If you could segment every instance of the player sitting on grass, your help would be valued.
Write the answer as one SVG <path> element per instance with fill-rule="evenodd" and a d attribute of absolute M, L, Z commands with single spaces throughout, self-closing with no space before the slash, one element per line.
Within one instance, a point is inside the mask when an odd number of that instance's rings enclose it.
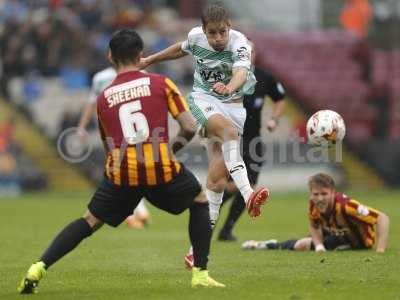
<path fill-rule="evenodd" d="M 383 213 L 375 209 L 365 206 L 353 199 L 335 190 L 335 184 L 333 178 L 328 175 L 320 173 L 311 177 L 309 181 L 310 194 L 309 209 L 310 233 L 311 237 L 307 237 L 300 239 L 288 240 L 280 243 L 276 240 L 260 241 L 248 241 L 242 244 L 242 248 L 250 250 L 259 249 L 279 249 L 303 251 L 308 250 L 314 250 L 318 252 L 329 250 L 364 249 L 371 249 L 376 243 L 376 252 L 381 253 L 385 251 L 387 245 L 389 232 L 389 218 Z"/>
<path fill-rule="evenodd" d="M 109 44 L 110 52 L 108 56 L 117 69 L 118 75 L 111 85 L 101 93 L 97 100 L 97 107 L 100 133 L 104 144 L 107 156 L 104 179 L 97 189 L 88 206 L 88 211 L 83 218 L 79 218 L 68 225 L 58 234 L 39 260 L 31 266 L 17 288 L 20 293 L 35 293 L 39 282 L 51 266 L 65 255 L 73 250 L 82 240 L 91 235 L 105 223 L 116 227 L 130 215 L 138 204 L 141 198 L 145 196 L 148 201 L 159 208 L 173 214 L 180 214 L 188 208 L 190 212 L 189 223 L 189 234 L 194 253 L 194 267 L 192 271 L 192 286 L 225 287 L 208 276 L 207 266 L 211 236 L 211 225 L 206 195 L 194 175 L 175 159 L 168 146 L 168 111 L 179 122 L 180 130 L 176 138 L 190 140 L 195 134 L 195 122 L 188 109 L 188 105 L 172 81 L 158 74 L 146 74 L 138 70 L 143 48 L 143 40 L 134 30 L 124 29 L 115 33 Z M 179 151 L 183 144 L 173 143 L 173 152 Z"/>

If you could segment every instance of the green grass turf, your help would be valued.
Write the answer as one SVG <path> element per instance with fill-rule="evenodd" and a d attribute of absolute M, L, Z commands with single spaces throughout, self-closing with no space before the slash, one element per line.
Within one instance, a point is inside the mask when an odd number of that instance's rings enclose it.
<path fill-rule="evenodd" d="M 399 275 L 400 233 L 399 191 L 379 191 L 372 193 L 349 193 L 356 198 L 387 213 L 391 219 L 390 245 L 384 256 L 371 251 L 324 253 L 299 253 L 287 251 L 270 251 L 248 252 L 240 250 L 240 243 L 220 243 L 214 238 L 209 266 L 213 277 L 227 285 L 226 289 L 193 290 L 189 287 L 190 273 L 183 268 L 183 256 L 188 246 L 187 223 L 188 213 L 175 217 L 151 208 L 153 216 L 151 227 L 142 230 L 132 230 L 123 225 L 116 229 L 105 227 L 52 267 L 40 285 L 38 294 L 31 296 L 19 296 L 16 291 L 16 285 L 31 263 L 37 259 L 53 237 L 63 226 L 83 213 L 90 194 L 35 194 L 23 196 L 19 199 L 0 199 L 0 299 L 18 299 L 29 297 L 39 299 L 224 299 L 400 299 Z M 251 220 L 244 214 L 235 231 L 241 242 L 248 239 L 288 238 L 301 237 L 307 233 L 307 194 L 286 194 L 273 196 L 260 219 Z M 227 214 L 224 208 L 223 217 Z"/>

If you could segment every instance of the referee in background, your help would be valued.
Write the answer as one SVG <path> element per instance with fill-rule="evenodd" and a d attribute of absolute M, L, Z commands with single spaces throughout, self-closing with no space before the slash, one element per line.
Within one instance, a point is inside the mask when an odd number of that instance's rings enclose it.
<path fill-rule="evenodd" d="M 285 91 L 282 85 L 268 72 L 256 66 L 254 72 L 257 81 L 255 92 L 251 95 L 245 96 L 243 102 L 247 115 L 244 127 L 243 140 L 243 157 L 248 173 L 249 181 L 253 187 L 257 182 L 258 176 L 263 163 L 260 159 L 264 157 L 265 151 L 264 144 L 259 142 L 255 143 L 255 149 L 250 149 L 252 140 L 261 138 L 260 134 L 261 126 L 261 115 L 266 95 L 274 102 L 273 112 L 272 115 L 266 123 L 267 130 L 271 132 L 275 130 L 279 123 L 279 119 L 284 112 L 285 100 Z M 241 195 L 231 180 L 224 194 L 224 202 L 234 195 L 228 216 L 218 236 L 219 241 L 236 241 L 237 239 L 232 233 L 233 228 L 245 208 L 245 203 Z M 255 54 L 253 49 L 252 57 L 254 62 Z"/>

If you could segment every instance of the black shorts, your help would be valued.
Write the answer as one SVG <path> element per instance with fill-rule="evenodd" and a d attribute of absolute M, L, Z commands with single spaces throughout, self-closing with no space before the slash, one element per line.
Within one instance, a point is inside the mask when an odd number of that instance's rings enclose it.
<path fill-rule="evenodd" d="M 114 184 L 105 177 L 94 194 L 88 206 L 89 211 L 97 218 L 107 224 L 115 227 L 122 223 L 128 216 L 132 214 L 142 197 L 145 197 L 150 203 L 159 208 L 172 214 L 180 214 L 192 205 L 195 198 L 201 191 L 201 185 L 193 174 L 182 165 L 182 171 L 173 179 L 167 183 L 154 186 L 140 186 L 134 187 L 122 186 L 118 186 Z"/>
<path fill-rule="evenodd" d="M 330 235 L 323 237 L 323 244 L 326 250 L 335 250 L 340 247 L 348 247 L 350 246 L 349 243 L 344 240 L 341 237 Z M 313 242 L 311 244 L 311 250 L 315 250 L 315 246 Z"/>
<path fill-rule="evenodd" d="M 364 249 L 364 247 L 356 247 L 351 245 L 350 241 L 343 236 L 337 236 L 324 231 L 323 234 L 323 244 L 326 250 L 348 250 L 353 249 L 351 250 L 360 249 Z M 315 250 L 315 246 L 313 242 L 311 244 L 311 250 Z"/>

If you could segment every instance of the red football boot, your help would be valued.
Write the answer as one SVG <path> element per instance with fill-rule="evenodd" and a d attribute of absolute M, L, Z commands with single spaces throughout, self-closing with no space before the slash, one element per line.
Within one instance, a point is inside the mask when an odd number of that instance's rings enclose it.
<path fill-rule="evenodd" d="M 192 270 L 192 269 L 194 265 L 194 260 L 193 253 L 189 252 L 185 255 L 184 260 L 184 262 L 186 267 L 188 270 Z"/>
<path fill-rule="evenodd" d="M 265 204 L 267 202 L 269 195 L 270 194 L 268 189 L 263 187 L 260 187 L 255 190 L 251 195 L 246 204 L 246 207 L 250 216 L 250 217 L 255 218 L 261 215 L 261 206 Z"/>

